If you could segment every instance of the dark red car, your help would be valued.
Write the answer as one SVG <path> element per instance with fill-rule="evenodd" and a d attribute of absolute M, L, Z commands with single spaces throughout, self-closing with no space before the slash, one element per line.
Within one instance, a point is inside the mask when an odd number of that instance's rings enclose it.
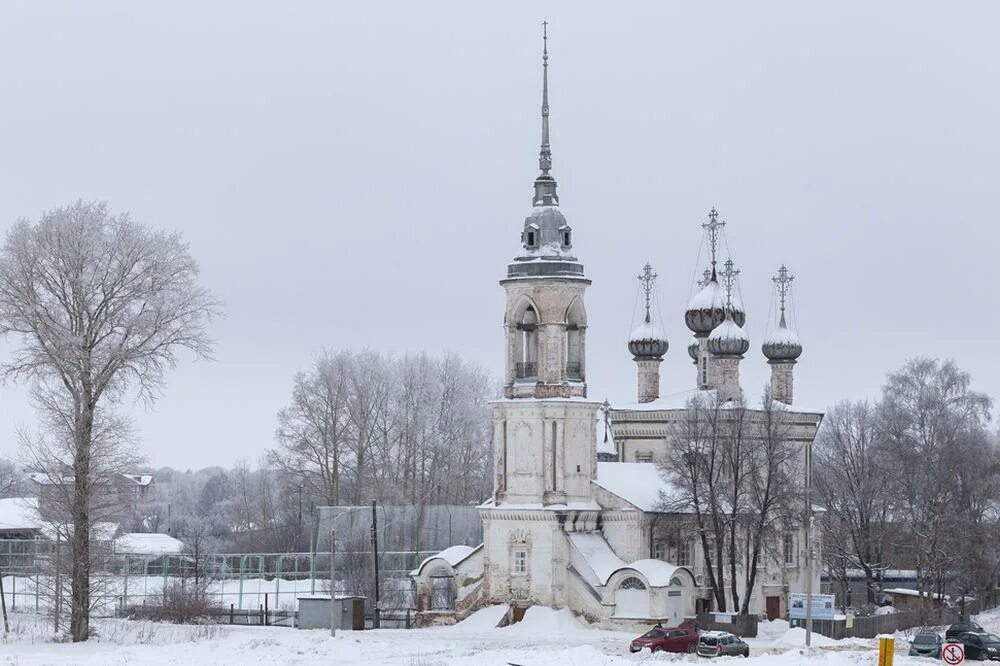
<path fill-rule="evenodd" d="M 686 623 L 676 627 L 666 627 L 656 626 L 645 634 L 633 640 L 629 647 L 630 652 L 638 652 L 648 648 L 651 652 L 661 651 L 670 652 L 683 652 L 692 653 L 696 651 L 699 638 L 699 633 L 695 627 Z"/>

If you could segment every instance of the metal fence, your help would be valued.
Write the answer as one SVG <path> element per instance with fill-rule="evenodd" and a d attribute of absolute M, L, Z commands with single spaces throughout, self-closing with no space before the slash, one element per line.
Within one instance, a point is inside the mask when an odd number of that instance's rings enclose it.
<path fill-rule="evenodd" d="M 266 606 L 272 613 L 296 610 L 298 596 L 330 593 L 330 553 L 213 553 L 196 559 L 190 554 L 134 554 L 95 552 L 92 561 L 92 596 L 95 603 L 93 617 L 123 616 L 131 607 L 160 603 L 168 586 L 179 582 L 200 584 L 219 612 L 221 623 L 236 617 L 236 623 L 252 623 Z M 10 611 L 52 613 L 60 590 L 64 603 L 68 596 L 67 548 L 57 555 L 53 542 L 40 540 L 0 540 L 0 571 L 3 575 L 5 601 Z M 413 564 L 432 554 L 428 551 L 379 551 L 380 585 L 383 615 L 387 619 L 398 616 L 403 624 L 413 606 L 412 584 L 408 576 Z M 348 551 L 335 553 L 337 593 L 349 593 L 374 587 L 370 567 L 358 567 L 357 562 L 372 562 L 371 551 Z"/>

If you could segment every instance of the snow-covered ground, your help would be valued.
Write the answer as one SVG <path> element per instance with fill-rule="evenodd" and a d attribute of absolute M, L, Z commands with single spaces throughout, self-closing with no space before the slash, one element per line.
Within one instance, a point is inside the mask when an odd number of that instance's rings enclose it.
<path fill-rule="evenodd" d="M 262 627 L 188 626 L 109 620 L 96 622 L 98 637 L 82 645 L 53 641 L 48 623 L 37 615 L 12 615 L 12 635 L 0 641 L 0 663 L 22 666 L 41 664 L 292 664 L 335 663 L 341 665 L 461 666 L 524 665 L 608 666 L 669 663 L 713 663 L 693 655 L 651 654 L 630 655 L 626 648 L 633 634 L 592 629 L 581 624 L 566 610 L 556 611 L 538 607 L 530 609 L 522 622 L 502 629 L 493 626 L 501 613 L 488 609 L 455 626 L 414 630 L 381 630 L 358 632 L 339 632 L 335 639 L 326 632 Z M 824 666 L 869 666 L 875 663 L 876 641 L 856 639 L 834 641 L 818 636 L 810 653 L 801 647 L 805 632 L 779 621 L 765 624 L 760 637 L 751 640 L 751 659 L 727 658 L 715 660 L 720 663 L 733 661 L 749 666 L 817 664 Z M 895 663 L 899 666 L 926 666 L 927 660 L 905 657 L 909 645 L 902 635 L 897 638 Z M 980 616 L 980 621 L 990 630 L 1000 629 L 1000 615 Z"/>

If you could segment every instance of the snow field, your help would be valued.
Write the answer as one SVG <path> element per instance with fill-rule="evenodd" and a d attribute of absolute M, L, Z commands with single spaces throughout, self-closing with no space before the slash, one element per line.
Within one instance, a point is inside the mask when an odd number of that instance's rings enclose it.
<path fill-rule="evenodd" d="M 626 647 L 635 634 L 589 628 L 567 611 L 536 607 L 529 609 L 521 623 L 496 629 L 495 625 L 507 610 L 503 605 L 484 609 L 455 625 L 414 630 L 390 629 L 359 632 L 339 632 L 335 639 L 324 630 L 308 631 L 265 627 L 187 626 L 117 620 L 96 620 L 96 638 L 84 644 L 54 642 L 49 621 L 41 616 L 12 613 L 12 636 L 0 637 L 0 665 L 74 664 L 89 666 L 108 664 L 185 664 L 200 665 L 261 663 L 302 665 L 322 662 L 348 666 L 506 666 L 510 663 L 526 666 L 632 666 L 636 664 L 744 664 L 748 666 L 873 666 L 878 651 L 874 640 L 835 641 L 816 635 L 812 650 L 792 646 L 804 642 L 804 630 L 789 629 L 786 621 L 763 623 L 759 638 L 750 639 L 752 657 L 708 660 L 693 655 L 650 653 L 629 654 Z M 907 657 L 908 641 L 897 636 L 895 663 L 899 666 L 927 666 L 928 660 Z M 1000 615 L 995 613 L 977 618 L 988 630 L 1000 628 Z"/>

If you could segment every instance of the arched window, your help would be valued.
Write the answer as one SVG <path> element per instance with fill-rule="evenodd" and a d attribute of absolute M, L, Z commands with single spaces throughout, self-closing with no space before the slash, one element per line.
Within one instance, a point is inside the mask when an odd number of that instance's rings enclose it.
<path fill-rule="evenodd" d="M 639 578 L 632 576 L 622 580 L 617 589 L 628 590 L 645 590 L 647 589 L 644 583 Z"/>
<path fill-rule="evenodd" d="M 584 309 L 579 299 L 575 299 L 567 311 L 566 324 L 566 375 L 568 379 L 579 380 L 584 379 L 583 353 L 583 336 L 586 322 Z"/>
<path fill-rule="evenodd" d="M 516 379 L 525 379 L 537 377 L 537 335 L 538 317 L 534 308 L 529 305 L 522 314 L 521 321 L 517 323 L 516 340 L 515 375 Z"/>

